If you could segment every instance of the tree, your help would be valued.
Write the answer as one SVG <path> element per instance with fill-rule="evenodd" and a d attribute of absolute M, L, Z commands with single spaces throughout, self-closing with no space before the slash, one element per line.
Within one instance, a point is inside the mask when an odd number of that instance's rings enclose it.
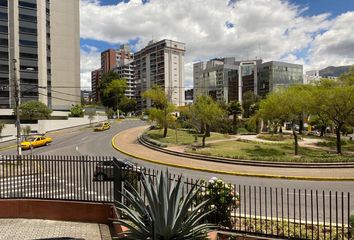
<path fill-rule="evenodd" d="M 253 91 L 248 91 L 244 93 L 242 99 L 242 107 L 244 112 L 243 113 L 245 118 L 248 118 L 255 113 L 255 111 L 259 102 L 259 97 L 256 95 L 255 95 Z"/>
<path fill-rule="evenodd" d="M 205 147 L 205 139 L 210 136 L 210 129 L 221 119 L 225 116 L 225 111 L 209 96 L 199 96 L 197 99 L 195 104 L 191 107 L 192 115 L 195 120 L 200 123 L 200 131 L 203 135 L 202 143 L 202 147 Z"/>
<path fill-rule="evenodd" d="M 70 110 L 69 118 L 70 117 L 83 117 L 84 115 L 84 111 L 83 107 L 79 104 L 77 104 L 73 106 L 72 107 Z"/>
<path fill-rule="evenodd" d="M 298 136 L 296 128 L 296 124 L 300 124 L 304 112 L 309 112 L 309 107 L 312 101 L 312 87 L 307 85 L 294 85 L 286 89 L 281 89 L 277 91 L 270 93 L 260 104 L 260 113 L 264 120 L 277 121 L 283 122 L 286 121 L 291 122 L 292 126 L 292 131 L 294 139 L 294 149 L 295 155 L 298 155 Z"/>
<path fill-rule="evenodd" d="M 160 126 L 164 129 L 163 136 L 164 137 L 168 136 L 167 135 L 168 128 L 170 121 L 171 123 L 171 113 L 175 110 L 175 106 L 169 102 L 165 92 L 161 87 L 157 86 L 153 86 L 153 87 L 142 94 L 142 96 L 146 99 L 150 99 L 152 102 L 153 107 L 149 111 L 149 116 L 150 120 L 155 121 L 157 121 Z"/>
<path fill-rule="evenodd" d="M 121 225 L 129 229 L 123 233 L 127 239 L 173 239 L 177 240 L 188 239 L 206 239 L 207 232 L 212 230 L 216 226 L 206 223 L 201 223 L 208 215 L 211 211 L 203 211 L 205 206 L 209 203 L 209 199 L 198 204 L 196 204 L 197 197 L 201 190 L 201 186 L 197 187 L 198 181 L 184 195 L 184 184 L 181 176 L 175 181 L 170 182 L 170 177 L 167 171 L 164 173 L 160 173 L 157 177 L 157 182 L 153 181 L 142 173 L 142 182 L 144 197 L 139 194 L 138 190 L 126 181 L 125 186 L 126 190 L 125 195 L 128 204 L 117 202 L 119 211 L 125 217 L 117 220 Z"/>
<path fill-rule="evenodd" d="M 106 114 L 108 119 L 112 119 L 114 115 L 114 110 L 111 108 L 107 108 L 106 110 Z"/>
<path fill-rule="evenodd" d="M 0 122 L 0 138 L 2 133 L 2 132 L 5 127 L 5 123 L 4 122 Z"/>
<path fill-rule="evenodd" d="M 134 112 L 136 109 L 137 102 L 133 99 L 129 98 L 125 96 L 123 96 L 119 103 L 118 108 L 123 112 L 126 114 L 130 112 Z"/>
<path fill-rule="evenodd" d="M 227 109 L 228 113 L 233 116 L 233 133 L 236 133 L 237 131 L 237 120 L 238 116 L 242 114 L 242 109 L 243 111 L 241 104 L 237 101 L 233 101 L 228 104 Z"/>
<path fill-rule="evenodd" d="M 98 87 L 101 99 L 102 104 L 107 107 L 111 108 L 116 111 L 118 108 L 118 104 L 121 98 L 124 94 L 127 87 L 125 79 L 120 79 L 120 78 L 119 74 L 113 71 L 109 71 L 109 72 L 102 75 L 101 80 Z M 114 81 L 119 80 L 118 83 Z M 114 82 L 116 83 L 111 83 Z"/>
<path fill-rule="evenodd" d="M 50 116 L 52 112 L 53 111 L 49 108 L 43 103 L 38 101 L 33 100 L 31 101 L 25 102 L 21 104 L 19 108 L 20 112 L 20 116 L 21 120 L 34 120 L 49 119 Z"/>
<path fill-rule="evenodd" d="M 341 133 L 343 126 L 347 123 L 351 123 L 354 118 L 354 85 L 350 86 L 342 85 L 334 80 L 323 80 L 317 87 L 314 92 L 314 99 L 313 103 L 311 107 L 312 113 L 317 115 L 321 115 L 329 119 L 333 124 L 336 130 L 336 143 L 337 153 L 340 154 L 342 153 L 341 144 Z"/>

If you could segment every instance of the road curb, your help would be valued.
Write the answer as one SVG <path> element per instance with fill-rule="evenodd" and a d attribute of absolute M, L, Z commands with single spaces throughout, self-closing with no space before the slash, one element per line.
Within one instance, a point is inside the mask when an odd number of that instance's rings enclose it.
<path fill-rule="evenodd" d="M 338 178 L 326 177 L 317 177 L 295 176 L 274 175 L 266 174 L 256 174 L 240 172 L 232 171 L 227 171 L 217 170 L 205 168 L 193 167 L 176 164 L 150 159 L 135 155 L 132 153 L 127 152 L 116 145 L 115 141 L 118 136 L 121 132 L 113 136 L 113 137 L 111 141 L 113 148 L 122 153 L 128 156 L 145 161 L 157 164 L 159 164 L 167 166 L 187 169 L 192 170 L 207 172 L 213 173 L 230 175 L 248 177 L 254 177 L 267 178 L 278 179 L 297 180 L 320 181 L 354 181 L 354 178 L 336 177 Z"/>

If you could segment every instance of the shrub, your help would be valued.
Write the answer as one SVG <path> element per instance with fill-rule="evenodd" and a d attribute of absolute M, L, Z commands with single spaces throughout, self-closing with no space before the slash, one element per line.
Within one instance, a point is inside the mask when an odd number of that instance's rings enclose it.
<path fill-rule="evenodd" d="M 70 117 L 82 117 L 84 116 L 84 112 L 83 107 L 79 104 L 77 104 L 73 106 L 70 110 L 69 118 Z"/>
<path fill-rule="evenodd" d="M 199 200 L 204 201 L 210 199 L 209 205 L 205 207 L 204 211 L 213 210 L 209 215 L 208 222 L 220 225 L 225 227 L 232 228 L 233 224 L 231 217 L 231 212 L 238 208 L 240 199 L 239 197 L 239 193 L 235 190 L 234 185 L 230 184 L 226 184 L 223 180 L 213 177 L 207 182 L 203 181 L 202 183 L 204 186 L 199 194 Z"/>
<path fill-rule="evenodd" d="M 155 146 L 164 148 L 168 146 L 168 144 L 160 142 L 154 139 L 150 138 L 147 134 L 143 134 L 142 138 L 149 143 L 155 145 Z"/>
<path fill-rule="evenodd" d="M 279 134 L 261 134 L 263 135 L 259 135 L 256 137 L 264 140 L 273 141 L 282 141 L 293 138 L 289 135 Z"/>
<path fill-rule="evenodd" d="M 330 147 L 335 147 L 336 145 L 336 141 L 321 141 L 315 144 L 319 146 Z M 343 140 L 341 140 L 341 144 L 342 146 L 347 144 L 347 141 Z"/>
<path fill-rule="evenodd" d="M 349 220 L 350 226 L 351 232 L 350 230 L 351 236 L 352 238 L 354 235 L 354 213 L 352 213 Z"/>

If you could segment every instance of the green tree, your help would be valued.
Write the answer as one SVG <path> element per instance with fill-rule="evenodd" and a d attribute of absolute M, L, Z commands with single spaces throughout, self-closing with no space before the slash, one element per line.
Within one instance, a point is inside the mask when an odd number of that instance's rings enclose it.
<path fill-rule="evenodd" d="M 219 104 L 214 101 L 210 96 L 199 96 L 197 99 L 195 104 L 191 107 L 192 115 L 195 120 L 200 123 L 200 131 L 203 135 L 202 142 L 202 147 L 205 147 L 205 139 L 210 136 L 211 127 L 215 126 L 221 118 L 222 119 L 225 115 L 225 111 L 221 108 Z"/>
<path fill-rule="evenodd" d="M 70 110 L 69 118 L 70 117 L 83 117 L 84 115 L 84 110 L 82 106 L 80 105 L 82 104 L 77 104 L 73 106 L 72 107 Z"/>
<path fill-rule="evenodd" d="M 150 120 L 155 121 L 157 121 L 160 126 L 164 129 L 163 136 L 164 137 L 168 136 L 167 135 L 168 127 L 172 120 L 171 115 L 171 113 L 175 110 L 175 106 L 169 102 L 165 92 L 161 87 L 157 86 L 153 86 L 153 87 L 142 94 L 142 96 L 146 99 L 150 99 L 152 102 L 153 107 L 149 111 L 149 116 Z"/>
<path fill-rule="evenodd" d="M 119 74 L 113 71 L 109 71 L 109 72 L 102 75 L 101 80 L 98 87 L 102 104 L 106 107 L 111 108 L 116 111 L 118 107 L 118 103 L 120 99 L 124 93 L 127 87 L 126 84 L 126 80 L 120 78 Z M 121 80 L 117 83 L 112 84 L 110 83 L 116 80 Z"/>
<path fill-rule="evenodd" d="M 108 119 L 112 119 L 114 115 L 114 110 L 111 108 L 107 108 L 106 110 L 106 114 Z"/>
<path fill-rule="evenodd" d="M 136 108 L 137 102 L 133 99 L 129 98 L 125 96 L 123 96 L 119 103 L 118 107 L 120 110 L 126 114 L 130 112 L 132 112 L 136 110 Z"/>
<path fill-rule="evenodd" d="M 312 101 L 312 90 L 311 86 L 299 85 L 295 85 L 285 89 L 281 89 L 277 91 L 270 93 L 267 98 L 262 101 L 260 105 L 260 113 L 263 118 L 264 119 L 272 121 L 286 121 L 291 122 L 292 126 L 292 131 L 294 139 L 294 149 L 295 155 L 298 155 L 298 134 L 296 129 L 296 125 L 301 123 L 303 114 L 309 112 L 309 107 Z"/>
<path fill-rule="evenodd" d="M 106 99 L 106 101 L 109 101 L 109 105 L 106 106 L 113 106 L 111 107 L 115 110 L 118 110 L 119 103 L 124 96 L 125 91 L 127 88 L 126 80 L 122 79 L 115 79 L 117 80 L 112 80 L 111 82 L 107 84 L 106 88 L 103 91 L 103 95 Z"/>
<path fill-rule="evenodd" d="M 259 97 L 256 95 L 255 95 L 253 91 L 248 91 L 244 93 L 242 99 L 242 107 L 244 112 L 243 113 L 243 117 L 248 118 L 252 115 L 254 114 L 258 104 L 259 104 Z"/>
<path fill-rule="evenodd" d="M 354 116 L 354 85 L 350 86 L 344 86 L 334 80 L 323 80 L 317 87 L 314 92 L 314 100 L 311 107 L 312 113 L 317 115 L 321 115 L 330 120 L 333 124 L 336 130 L 336 141 L 337 153 L 340 154 L 342 153 L 341 144 L 341 135 L 342 129 L 345 124 L 349 124 L 353 122 Z"/>
<path fill-rule="evenodd" d="M 38 101 L 32 100 L 34 101 L 30 101 L 22 103 L 19 108 L 21 121 L 22 120 L 34 120 L 49 119 L 50 116 L 52 112 L 53 111 L 44 104 L 44 103 Z"/>
<path fill-rule="evenodd" d="M 240 116 L 241 115 L 243 110 L 241 104 L 237 101 L 233 101 L 229 103 L 227 107 L 228 114 L 233 116 L 233 133 L 236 133 L 237 131 L 237 122 L 238 116 Z"/>

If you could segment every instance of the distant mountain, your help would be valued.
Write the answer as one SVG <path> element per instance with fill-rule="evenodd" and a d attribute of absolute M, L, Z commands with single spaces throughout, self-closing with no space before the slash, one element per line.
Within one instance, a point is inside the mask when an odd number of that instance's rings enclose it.
<path fill-rule="evenodd" d="M 331 66 L 327 67 L 319 71 L 319 75 L 322 77 L 327 77 L 331 76 L 333 77 L 337 77 L 344 73 L 348 72 L 351 66 L 351 65 L 347 66 L 337 66 L 339 67 Z"/>

